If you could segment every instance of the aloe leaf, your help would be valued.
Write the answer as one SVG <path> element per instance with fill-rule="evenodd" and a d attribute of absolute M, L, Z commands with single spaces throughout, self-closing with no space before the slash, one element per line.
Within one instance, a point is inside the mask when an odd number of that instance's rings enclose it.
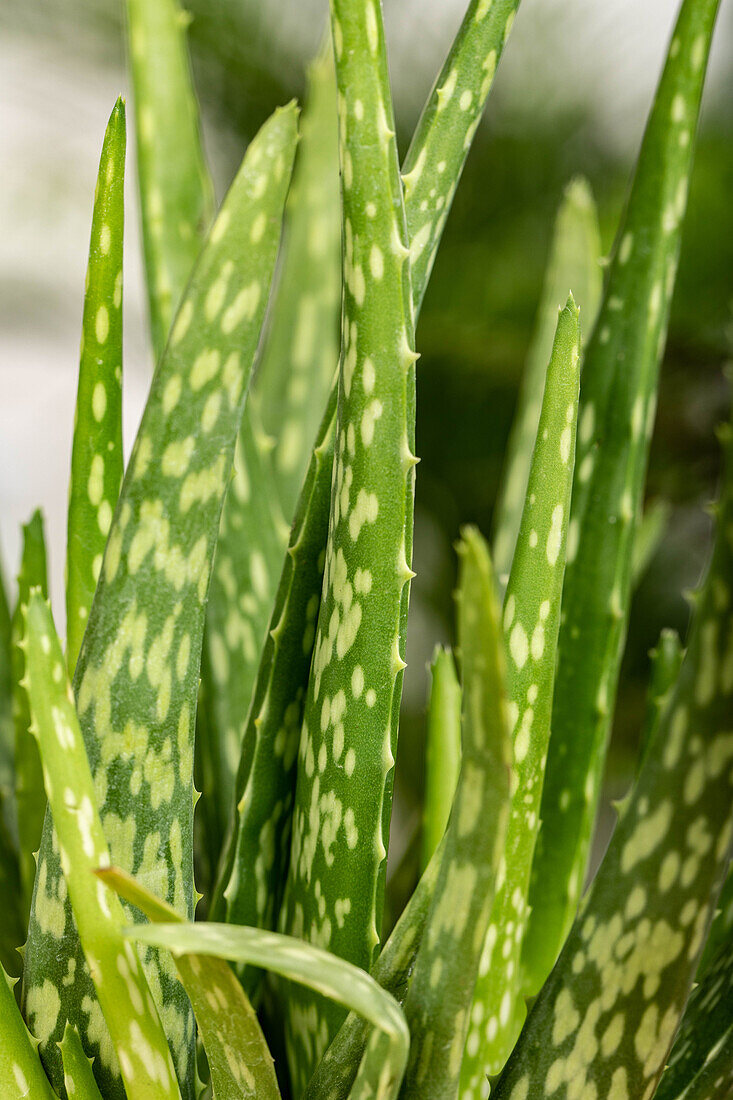
<path fill-rule="evenodd" d="M 39 1100 L 56 1100 L 56 1095 L 51 1088 L 37 1053 L 37 1043 L 27 1030 L 16 1001 L 13 989 L 15 982 L 2 971 L 0 975 L 0 1091 L 6 1100 L 26 1100 L 30 1096 Z"/>
<path fill-rule="evenodd" d="M 38 587 L 47 597 L 47 558 L 42 513 L 37 510 L 27 525 L 23 525 L 23 544 L 21 566 L 18 578 L 18 598 L 12 621 L 13 713 L 15 732 L 15 804 L 17 819 L 20 879 L 22 888 L 21 909 L 23 924 L 27 923 L 36 873 L 35 854 L 39 848 L 46 807 L 46 798 L 38 748 L 35 740 L 30 734 L 30 712 L 28 696 L 23 681 L 25 673 L 25 658 L 21 645 L 24 629 L 22 607 L 27 603 L 31 589 Z"/>
<path fill-rule="evenodd" d="M 122 359 L 122 290 L 126 132 L 124 102 L 118 98 L 108 123 L 101 155 L 93 213 L 83 319 L 68 515 L 66 591 L 67 666 L 73 675 L 99 573 L 123 474 L 121 387 Z"/>
<path fill-rule="evenodd" d="M 527 922 L 527 901 L 533 854 L 538 833 L 543 777 L 548 747 L 575 454 L 580 362 L 580 330 L 578 309 L 571 297 L 559 314 L 527 487 L 525 505 L 504 600 L 503 623 L 507 654 L 506 686 L 512 735 L 514 775 L 510 813 L 500 877 L 492 907 L 473 1002 L 472 1016 L 461 1073 L 461 1094 L 488 1095 L 485 1076 L 500 1072 L 518 1036 L 526 1015 L 520 965 L 522 941 Z"/>
<path fill-rule="evenodd" d="M 628 799 L 622 805 L 619 821 L 606 854 L 557 963 L 539 995 L 495 1092 L 496 1099 L 607 1095 L 647 1098 L 654 1093 L 687 1001 L 733 845 L 733 735 L 729 730 L 733 690 L 731 593 L 733 586 L 733 431 L 725 437 L 726 471 L 712 562 L 697 605 L 689 645 L 676 686 Z"/>
<path fill-rule="evenodd" d="M 214 215 L 214 196 L 201 145 L 198 107 L 192 85 L 186 39 L 187 17 L 175 0 L 127 0 L 130 66 L 134 93 L 134 109 L 143 236 L 151 328 L 156 361 L 160 358 L 167 340 L 170 326 Z"/>
<path fill-rule="evenodd" d="M 12 710 L 13 677 L 12 668 L 12 634 L 11 617 L 4 574 L 0 562 L 0 790 L 5 801 L 3 818 L 7 827 L 12 830 L 14 821 L 12 798 L 14 783 L 14 724 Z"/>
<path fill-rule="evenodd" d="M 373 1 L 333 0 L 332 17 L 338 90 L 344 226 L 344 310 L 331 512 L 323 588 L 300 745 L 290 866 L 281 928 L 329 948 L 335 954 L 368 970 L 379 942 L 398 717 L 401 693 L 412 541 L 414 474 L 415 355 L 407 239 L 380 8 Z M 340 1009 L 295 990 L 288 998 L 287 1019 L 295 1078 L 303 1085 L 344 1016 Z M 319 880 L 325 909 L 312 885 Z"/>
<path fill-rule="evenodd" d="M 59 1044 L 61 1052 L 66 1093 L 73 1100 L 102 1100 L 94 1075 L 91 1061 L 86 1056 L 77 1029 L 67 1022 L 63 1038 Z"/>
<path fill-rule="evenodd" d="M 653 742 L 665 708 L 675 686 L 683 660 L 684 652 L 678 634 L 674 630 L 666 629 L 661 632 L 657 646 L 651 653 L 652 664 L 646 703 L 646 711 L 640 741 L 638 769 L 642 765 L 650 746 Z"/>
<path fill-rule="evenodd" d="M 211 910 L 211 919 L 271 928 L 278 912 L 287 866 L 296 764 L 305 693 L 310 668 L 323 575 L 333 463 L 334 428 L 332 400 L 326 410 L 299 503 L 248 716 L 236 786 L 236 815 L 222 861 Z M 241 974 L 246 990 L 254 995 L 260 975 L 250 968 Z"/>
<path fill-rule="evenodd" d="M 235 782 L 244 729 L 277 585 L 278 574 L 287 543 L 287 528 L 282 518 L 267 441 L 253 429 L 253 416 L 245 410 L 235 453 L 233 476 L 222 513 L 208 603 L 202 661 L 203 703 L 206 709 L 206 723 L 198 749 L 209 790 L 216 790 L 218 796 L 203 808 L 205 840 L 212 870 L 216 868 L 234 808 Z"/>
<path fill-rule="evenodd" d="M 64 876 L 79 936 L 109 1032 L 129 1100 L 180 1099 L 173 1059 L 138 956 L 120 935 L 125 919 L 120 902 L 101 888 L 91 873 L 95 866 L 109 864 L 109 852 L 95 803 L 96 793 L 74 705 L 74 697 L 66 676 L 63 655 L 48 605 L 39 593 L 33 592 L 25 612 L 26 629 L 23 644 L 26 660 L 26 678 L 32 714 L 32 732 L 38 740 L 43 767 L 43 774 Z M 59 993 L 47 977 L 44 989 L 46 999 L 59 1002 Z M 28 1010 L 33 1014 L 33 999 L 29 997 Z"/>
<path fill-rule="evenodd" d="M 727 877 L 721 891 L 716 912 L 708 935 L 698 971 L 698 980 L 702 977 L 724 944 L 728 943 L 733 937 L 733 870 L 729 869 Z"/>
<path fill-rule="evenodd" d="M 520 0 L 471 0 L 461 26 L 424 108 L 402 169 L 411 257 L 411 274 L 415 304 L 419 310 L 431 271 L 441 236 L 466 159 L 492 85 L 499 59 L 510 33 Z"/>
<path fill-rule="evenodd" d="M 301 138 L 286 208 L 281 269 L 252 391 L 265 431 L 273 438 L 272 465 L 286 521 L 291 522 L 334 377 L 339 351 L 339 318 L 341 299 L 341 234 L 335 75 L 330 42 L 308 69 L 306 94 L 301 123 Z"/>
<path fill-rule="evenodd" d="M 0 923 L 0 967 L 14 979 L 20 976 L 22 965 L 18 950 L 25 940 L 27 924 L 26 917 L 22 907 L 22 896 L 18 852 L 6 822 L 6 795 L 0 795 L 0 896 L 5 899 L 2 919 Z"/>
<path fill-rule="evenodd" d="M 632 587 L 636 586 L 647 570 L 662 542 L 669 522 L 671 508 L 668 502 L 663 500 L 657 500 L 650 505 L 641 518 L 633 541 L 631 566 L 632 582 Z"/>
<path fill-rule="evenodd" d="M 436 646 L 430 669 L 431 680 L 427 719 L 426 752 L 426 784 L 422 828 L 422 843 L 421 864 L 423 869 L 428 865 L 446 829 L 457 785 L 461 762 L 461 691 L 451 650 Z"/>
<path fill-rule="evenodd" d="M 276 973 L 290 982 L 302 984 L 358 1013 L 387 1037 L 387 1044 L 382 1049 L 386 1065 L 391 1077 L 399 1082 L 404 1071 L 409 1043 L 409 1034 L 404 1017 L 397 1003 L 367 973 L 324 950 L 286 936 L 257 929 L 206 922 L 195 924 L 158 924 L 129 928 L 127 934 L 138 942 L 166 948 L 175 955 L 188 954 L 210 955 L 242 964 L 250 964 Z M 396 1092 L 384 1093 L 384 1100 L 392 1100 Z"/>
<path fill-rule="evenodd" d="M 175 322 L 167 350 L 157 370 L 120 495 L 75 676 L 77 703 L 104 827 L 115 863 L 134 873 L 186 915 L 193 915 L 193 732 L 205 603 L 221 508 L 275 260 L 281 219 L 296 140 L 296 109 L 291 106 L 276 112 L 252 143 L 209 237 Z M 100 1055 L 95 1070 L 108 1073 L 105 1091 L 120 1094 L 105 1054 L 109 1046 L 66 908 L 59 907 L 60 868 L 52 847 L 52 823 L 47 817 L 39 861 L 39 877 L 25 958 L 24 993 L 26 1007 L 36 1006 L 36 1029 L 43 1034 L 42 1056 L 53 1082 L 61 1078 L 57 1047 L 66 1019 L 77 1026 L 88 1055 Z M 147 972 L 174 1054 L 185 1096 L 192 1096 L 194 1085 L 193 1021 L 187 999 L 167 958 L 150 957 Z M 61 997 L 53 1012 L 44 997 L 44 981 L 52 982 Z M 237 281 L 231 280 L 234 256 L 239 258 Z"/>
<path fill-rule="evenodd" d="M 519 531 L 544 391 L 547 364 L 551 353 L 557 321 L 558 306 L 564 301 L 570 287 L 581 312 L 584 330 L 590 334 L 596 318 L 602 291 L 601 246 L 597 212 L 589 184 L 581 177 L 568 184 L 557 215 L 535 328 L 527 358 L 514 419 L 507 446 L 503 476 L 495 508 L 493 554 L 495 570 L 503 589 L 506 584 Z"/>
<path fill-rule="evenodd" d="M 214 1100 L 279 1100 L 280 1095 L 270 1054 L 255 1014 L 243 990 L 226 961 L 207 954 L 192 953 L 174 954 L 173 958 L 181 980 L 190 998 L 205 1049 L 211 1074 Z M 138 908 L 153 922 L 183 924 L 182 918 L 172 907 L 143 888 L 135 879 L 115 867 L 97 871 L 99 878 L 127 901 Z"/>
<path fill-rule="evenodd" d="M 576 911 L 585 875 L 610 726 L 629 609 L 633 542 L 641 506 L 649 442 L 654 419 L 658 377 L 676 271 L 698 113 L 718 0 L 684 0 L 643 143 L 598 322 L 586 351 L 582 379 L 577 454 L 552 729 L 530 899 L 531 912 L 524 952 L 528 996 L 535 995 L 553 964 Z"/>
<path fill-rule="evenodd" d="M 447 1100 L 458 1095 L 462 1052 L 468 1030 L 473 993 L 496 888 L 501 890 L 502 860 L 510 807 L 511 746 L 500 618 L 488 550 L 477 530 L 466 529 L 459 547 L 458 632 L 461 657 L 463 697 L 462 710 L 463 757 L 460 776 L 433 900 L 404 1006 L 412 1037 L 408 1067 L 401 1097 Z"/>
<path fill-rule="evenodd" d="M 733 1076 L 733 942 L 729 940 L 721 949 L 711 964 L 702 981 L 693 991 L 688 1002 L 669 1060 L 655 1095 L 658 1100 L 723 1100 L 730 1096 Z"/>

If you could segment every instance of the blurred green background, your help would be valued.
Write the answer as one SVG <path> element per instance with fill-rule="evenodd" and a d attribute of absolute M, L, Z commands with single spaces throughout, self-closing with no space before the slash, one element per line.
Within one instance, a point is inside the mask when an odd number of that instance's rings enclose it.
<path fill-rule="evenodd" d="M 675 0 L 524 0 L 444 236 L 418 330 L 418 476 L 414 587 L 398 777 L 397 852 L 408 843 L 420 796 L 427 661 L 436 642 L 453 639 L 454 539 L 462 522 L 473 521 L 488 535 L 502 458 L 533 323 L 556 209 L 569 178 L 587 175 L 599 204 L 604 247 L 609 250 L 677 4 Z M 0 536 L 7 575 L 17 568 L 17 526 L 39 502 L 47 513 L 55 607 L 61 607 L 64 524 L 81 302 L 96 157 L 107 114 L 117 92 L 126 88 L 122 4 L 105 0 L 4 0 L 0 14 L 0 132 L 5 153 L 0 199 L 7 220 L 0 251 Z M 725 416 L 729 398 L 722 371 L 733 341 L 733 9 L 724 3 L 711 68 L 652 449 L 648 494 L 671 503 L 670 526 L 634 600 L 607 783 L 607 797 L 621 793 L 633 763 L 648 668 L 648 652 L 663 625 L 686 629 L 688 607 L 681 593 L 696 583 L 709 546 L 710 523 L 701 506 L 713 495 L 719 462 L 713 427 Z M 221 195 L 248 139 L 274 106 L 302 92 L 306 60 L 315 52 L 325 24 L 326 0 L 190 0 L 192 53 L 203 110 L 205 139 Z M 462 12 L 463 0 L 384 0 L 400 139 L 403 149 Z M 126 262 L 126 439 L 133 439 L 149 376 L 135 190 L 128 180 L 128 238 Z"/>

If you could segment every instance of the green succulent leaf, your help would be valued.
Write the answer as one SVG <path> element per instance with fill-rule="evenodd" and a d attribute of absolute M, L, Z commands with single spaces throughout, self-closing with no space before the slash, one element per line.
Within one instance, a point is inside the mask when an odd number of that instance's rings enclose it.
<path fill-rule="evenodd" d="M 733 847 L 733 734 L 729 728 L 733 688 L 733 538 L 733 431 L 726 434 L 726 471 L 712 563 L 697 605 L 689 645 L 674 692 L 646 754 L 631 795 L 623 805 L 613 838 L 557 963 L 539 995 L 495 1092 L 496 1100 L 551 1096 L 557 1100 L 578 1096 L 650 1097 L 654 1092 L 682 1016 Z"/>
<path fill-rule="evenodd" d="M 645 717 L 640 740 L 639 763 L 640 768 L 655 737 L 666 706 L 676 684 L 684 656 L 684 651 L 678 635 L 675 630 L 663 629 L 657 646 L 651 653 L 651 672 L 647 696 Z"/>
<path fill-rule="evenodd" d="M 336 370 L 339 351 L 339 322 L 341 299 L 341 223 L 335 76 L 330 42 L 308 68 L 306 93 L 301 123 L 301 138 L 286 209 L 281 270 L 252 389 L 252 399 L 256 404 L 265 430 L 273 439 L 272 466 L 286 521 L 291 523 Z"/>
<path fill-rule="evenodd" d="M 445 832 L 457 786 L 461 763 L 461 689 L 451 651 L 437 646 L 430 667 L 430 692 L 427 717 L 425 795 L 423 814 L 421 863 L 423 869 L 428 865 Z"/>
<path fill-rule="evenodd" d="M 506 585 L 519 532 L 544 392 L 547 364 L 550 357 L 556 329 L 558 307 L 566 298 L 570 287 L 581 312 L 584 331 L 590 333 L 596 318 L 602 291 L 601 246 L 597 211 L 589 184 L 581 177 L 568 184 L 557 215 L 535 328 L 527 358 L 514 419 L 507 446 L 504 470 L 495 509 L 493 558 L 495 571 L 503 590 Z"/>
<path fill-rule="evenodd" d="M 331 511 L 323 588 L 299 754 L 291 856 L 281 927 L 292 935 L 303 936 L 368 971 L 379 942 L 398 717 L 401 696 L 412 539 L 414 478 L 415 354 L 407 239 L 380 8 L 378 4 L 333 0 L 332 19 L 338 88 L 344 225 L 344 309 Z M 344 1017 L 341 1009 L 292 989 L 288 994 L 287 1017 L 293 1075 L 301 1088 Z M 312 885 L 319 881 L 325 909 Z"/>
<path fill-rule="evenodd" d="M 409 1032 L 399 1005 L 367 974 L 358 968 L 321 949 L 290 937 L 258 929 L 206 922 L 195 924 L 158 924 L 129 928 L 127 934 L 136 941 L 169 949 L 174 955 L 191 954 L 208 955 L 266 969 L 294 983 L 300 983 L 360 1014 L 376 1029 L 386 1035 L 386 1043 L 380 1046 L 382 1061 L 369 1059 L 370 1074 L 388 1072 L 391 1081 L 401 1082 L 409 1045 Z M 375 1091 L 380 1100 L 393 1100 L 397 1093 L 394 1089 L 387 1092 Z M 373 1079 L 367 1083 L 373 1086 L 378 1082 Z"/>
<path fill-rule="evenodd" d="M 124 102 L 119 98 L 110 116 L 102 148 L 94 206 L 84 307 L 68 515 L 66 593 L 67 665 L 73 675 L 102 561 L 103 555 L 123 475 L 122 420 L 122 324 L 124 200 L 126 137 Z"/>
<path fill-rule="evenodd" d="M 90 872 L 97 866 L 109 863 L 109 852 L 95 804 L 96 793 L 74 705 L 74 697 L 66 676 L 64 659 L 48 605 L 40 594 L 34 591 L 27 606 L 24 645 L 27 684 L 32 714 L 32 731 L 39 743 L 46 789 L 66 885 L 85 957 L 109 1031 L 129 1100 L 181 1100 L 171 1054 L 137 954 L 120 934 L 126 919 L 117 897 L 109 897 Z M 58 1000 L 58 990 L 45 978 L 45 998 Z M 63 913 L 62 897 L 57 904 Z"/>
<path fill-rule="evenodd" d="M 501 889 L 500 872 L 510 808 L 511 744 L 500 616 L 488 550 L 478 531 L 466 528 L 459 546 L 458 633 L 461 658 L 463 696 L 461 722 L 463 745 L 461 771 L 431 907 L 404 1006 L 412 1037 L 409 1062 L 401 1097 L 428 1100 L 447 1100 L 458 1095 L 462 1051 L 468 1031 L 473 992 L 496 890 Z"/>
<path fill-rule="evenodd" d="M 132 78 L 143 238 L 151 326 L 156 362 L 162 355 L 173 319 L 214 215 L 214 195 L 201 143 L 198 107 L 192 84 L 186 39 L 188 18 L 175 0 L 127 0 L 130 69 Z"/>
<path fill-rule="evenodd" d="M 67 1022 L 63 1038 L 59 1044 L 61 1052 L 66 1093 L 73 1100 L 102 1100 L 94 1075 L 92 1063 L 86 1056 L 77 1029 Z"/>
<path fill-rule="evenodd" d="M 527 906 L 532 859 L 539 828 L 539 813 L 545 764 L 548 748 L 574 466 L 580 365 L 580 329 L 578 308 L 571 297 L 559 315 L 526 491 L 526 499 L 504 601 L 503 624 L 507 653 L 506 685 L 513 750 L 513 778 L 511 808 L 501 866 L 473 1000 L 474 1008 L 461 1073 L 461 1092 L 477 1096 L 486 1090 L 486 1074 L 494 1075 L 502 1069 L 520 1031 L 526 1015 L 520 965 L 522 940 L 528 917 Z"/>
<path fill-rule="evenodd" d="M 23 924 L 27 924 L 36 874 L 35 854 L 39 847 L 46 808 L 46 796 L 37 743 L 30 733 L 30 710 L 27 692 L 23 682 L 25 674 L 25 658 L 21 645 L 24 629 L 22 608 L 27 603 L 31 589 L 38 588 L 47 596 L 47 557 L 42 513 L 37 510 L 27 525 L 23 525 L 23 545 L 20 571 L 18 577 L 18 598 L 12 621 L 13 714 L 15 731 L 14 773 L 21 890 L 20 908 Z"/>
<path fill-rule="evenodd" d="M 721 949 L 708 968 L 701 983 L 694 989 L 687 1004 L 677 1037 L 668 1062 L 655 1095 L 656 1100 L 710 1100 L 726 1100 L 730 1097 L 733 1080 L 733 942 L 728 941 Z"/>
<path fill-rule="evenodd" d="M 8 977 L 4 970 L 0 970 L 0 1089 L 4 1098 L 8 1100 L 26 1100 L 30 1096 L 39 1100 L 56 1100 L 56 1095 L 51 1088 L 37 1053 L 37 1043 L 29 1033 L 21 1015 L 13 990 L 16 981 Z"/>
<path fill-rule="evenodd" d="M 193 915 L 193 733 L 206 597 L 220 514 L 277 251 L 281 219 L 297 137 L 297 110 L 292 105 L 275 113 L 252 142 L 212 230 L 191 281 L 154 380 L 122 488 L 75 676 L 77 703 L 104 828 L 115 864 L 133 873 L 187 916 Z M 24 1001 L 30 1020 L 43 1039 L 42 1056 L 53 1082 L 61 1077 L 57 1047 L 66 1019 L 77 1025 L 87 1054 L 104 1056 L 106 1033 L 94 1010 L 94 990 L 84 971 L 67 909 L 57 918 L 60 867 L 52 846 L 52 824 L 47 817 L 39 860 L 39 877 L 25 958 Z M 187 999 L 169 959 L 151 954 L 146 970 L 168 1034 L 186 1097 L 194 1095 L 193 1021 Z M 43 997 L 44 981 L 54 984 L 61 1002 L 52 1016 Z M 119 1095 L 113 1070 L 97 1060 L 95 1072 L 109 1071 L 104 1091 Z"/>
<path fill-rule="evenodd" d="M 0 800 L 0 895 L 4 900 L 3 915 L 0 924 L 0 967 L 14 979 L 20 976 L 22 964 L 18 950 L 25 940 L 27 927 L 26 916 L 22 908 L 22 897 L 18 851 L 6 822 L 7 812 L 6 807 L 7 795 L 1 795 Z"/>
<path fill-rule="evenodd" d="M 332 400 L 326 411 L 298 507 L 248 717 L 236 785 L 236 814 L 222 861 L 211 910 L 212 919 L 267 928 L 272 928 L 278 913 L 287 868 L 297 752 L 322 585 L 331 487 L 335 427 Z M 246 990 L 255 994 L 260 974 L 250 968 L 240 974 Z"/>
<path fill-rule="evenodd" d="M 13 675 L 12 668 L 12 632 L 10 608 L 4 574 L 0 562 L 0 791 L 5 802 L 3 818 L 7 827 L 12 828 L 13 814 L 12 798 L 14 783 L 14 724 L 12 712 Z"/>
<path fill-rule="evenodd" d="M 577 456 L 552 723 L 553 734 L 548 757 L 530 899 L 531 912 L 524 950 L 527 996 L 534 996 L 552 967 L 576 911 L 585 874 L 611 722 L 630 602 L 633 543 L 641 508 L 649 443 L 654 421 L 659 365 L 663 352 L 675 276 L 706 63 L 719 0 L 684 0 L 643 142 L 625 217 L 621 227 L 598 320 L 586 352 L 582 377 Z"/>
<path fill-rule="evenodd" d="M 728 875 L 721 891 L 716 912 L 707 938 L 705 947 L 698 971 L 698 981 L 702 977 L 723 946 L 733 940 L 733 870 L 729 869 Z"/>
<path fill-rule="evenodd" d="M 212 955 L 193 953 L 174 953 L 173 958 L 181 980 L 190 998 L 208 1060 L 215 1100 L 279 1100 L 280 1095 L 270 1054 L 255 1013 L 243 990 L 226 961 Z M 133 878 L 116 867 L 97 871 L 100 879 L 127 901 L 142 911 L 152 922 L 185 925 L 178 913 L 170 906 L 147 891 Z"/>

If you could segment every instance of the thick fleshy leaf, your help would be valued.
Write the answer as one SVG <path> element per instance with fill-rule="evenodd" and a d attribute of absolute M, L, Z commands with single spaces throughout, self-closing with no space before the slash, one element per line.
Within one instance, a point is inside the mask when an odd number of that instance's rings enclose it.
<path fill-rule="evenodd" d="M 658 376 L 675 280 L 697 122 L 709 48 L 720 0 L 684 0 L 643 142 L 626 213 L 621 226 L 598 321 L 586 352 L 582 375 L 578 443 L 552 729 L 530 899 L 531 912 L 524 950 L 527 995 L 534 997 L 552 966 L 576 912 L 586 871 L 627 624 L 632 580 L 632 551 L 641 507 L 648 451 L 656 405 Z"/>
<path fill-rule="evenodd" d="M 539 827 L 539 809 L 548 747 L 575 454 L 580 358 L 580 332 L 578 308 L 571 297 L 559 316 L 526 491 L 526 499 L 504 600 L 503 623 L 507 654 L 506 686 L 512 735 L 514 776 L 510 815 L 500 877 L 491 912 L 473 1004 L 476 1010 L 472 1017 L 461 1074 L 461 1093 L 488 1096 L 486 1074 L 494 1075 L 502 1069 L 524 1021 L 526 1010 L 521 990 L 520 950 L 528 916 L 527 901 L 533 854 Z"/>
<path fill-rule="evenodd" d="M 6 1100 L 26 1100 L 31 1096 L 36 1100 L 56 1100 L 56 1095 L 51 1088 L 37 1053 L 37 1044 L 27 1030 L 16 1001 L 13 989 L 15 983 L 0 969 L 0 1091 Z"/>
<path fill-rule="evenodd" d="M 661 633 L 657 646 L 651 653 L 652 664 L 646 703 L 646 709 L 640 742 L 638 763 L 639 769 L 655 737 L 665 708 L 676 684 L 684 656 L 684 652 L 678 635 L 674 630 L 665 629 Z"/>
<path fill-rule="evenodd" d="M 193 915 L 193 734 L 205 603 L 222 505 L 278 246 L 280 224 L 296 140 L 296 108 L 278 110 L 252 142 L 199 260 L 153 383 L 117 507 L 75 677 L 78 708 L 106 837 L 116 864 L 132 872 L 185 915 Z M 108 1074 L 103 1091 L 119 1095 L 112 1066 L 104 1062 L 109 1043 L 94 1007 L 94 988 L 85 972 L 68 911 L 66 934 L 60 942 L 57 914 L 60 867 L 53 849 L 51 821 L 47 817 L 39 860 L 39 877 L 25 958 L 24 999 L 30 1024 L 43 1034 L 42 1056 L 53 1081 L 60 1080 L 61 1068 L 57 1046 L 67 1019 L 77 1026 L 87 1054 L 96 1057 L 95 1072 Z M 188 1001 L 168 957 L 151 954 L 146 969 L 171 1045 L 186 1098 L 194 1089 L 193 1019 Z M 52 1014 L 44 994 L 44 981 L 59 990 L 60 1003 Z"/>
<path fill-rule="evenodd" d="M 12 634 L 10 608 L 2 563 L 0 561 L 0 788 L 4 801 L 4 818 L 6 826 L 11 830 L 14 819 L 12 801 L 12 794 L 14 786 L 14 726 L 12 714 Z"/>
<path fill-rule="evenodd" d="M 118 99 L 110 117 L 102 149 L 94 205 L 84 306 L 68 514 L 66 590 L 67 666 L 73 675 L 99 573 L 123 474 L 122 423 L 122 327 L 124 192 L 126 137 L 124 102 Z"/>
<path fill-rule="evenodd" d="M 18 852 L 6 821 L 6 803 L 7 795 L 0 795 L 0 895 L 4 900 L 2 919 L 0 923 L 0 967 L 13 978 L 20 977 L 22 966 L 21 957 L 17 949 L 25 942 L 27 925 L 26 914 L 23 910 Z"/>
<path fill-rule="evenodd" d="M 571 289 L 580 310 L 583 330 L 590 334 L 596 318 L 602 291 L 601 246 L 597 212 L 589 184 L 580 177 L 569 184 L 558 212 L 549 256 L 535 329 L 525 365 L 520 392 L 505 456 L 502 481 L 495 508 L 493 557 L 495 571 L 503 590 L 508 578 L 522 516 L 531 461 L 542 405 L 547 365 L 551 353 L 557 322 L 557 311 Z"/>
<path fill-rule="evenodd" d="M 341 223 L 335 76 L 330 43 L 309 67 L 298 152 L 286 209 L 281 270 L 251 393 L 266 431 L 273 438 L 272 467 L 287 524 L 293 517 L 338 363 L 341 295 Z"/>
<path fill-rule="evenodd" d="M 382 1072 L 386 1070 L 391 1081 L 401 1082 L 409 1045 L 409 1032 L 399 1004 L 366 973 L 330 953 L 290 937 L 257 929 L 206 922 L 195 924 L 159 924 L 135 927 L 128 930 L 128 935 L 139 942 L 167 948 L 175 955 L 204 954 L 266 969 L 293 983 L 303 984 L 317 991 L 322 997 L 331 999 L 363 1016 L 372 1027 L 386 1036 L 386 1044 L 380 1047 L 381 1058 L 370 1062 L 367 1083 L 382 1100 L 394 1100 L 396 1089 L 380 1093 L 375 1087 Z"/>
<path fill-rule="evenodd" d="M 501 889 L 501 869 L 510 808 L 511 754 L 510 728 L 500 615 L 488 550 L 477 530 L 467 528 L 459 545 L 458 634 L 461 658 L 463 754 L 460 777 L 441 858 L 437 884 L 404 1006 L 411 1034 L 410 1058 L 401 1096 L 406 1100 L 446 1100 L 457 1096 L 461 1071 L 461 1054 L 468 1030 L 472 999 L 496 888 Z"/>
<path fill-rule="evenodd" d="M 64 1084 L 67 1095 L 71 1100 L 102 1100 L 94 1075 L 91 1061 L 87 1057 L 82 1046 L 78 1031 L 71 1024 L 67 1023 L 63 1038 L 60 1043 L 64 1077 Z"/>
<path fill-rule="evenodd" d="M 134 93 L 134 108 L 143 237 L 151 328 L 156 361 L 160 358 L 168 337 L 170 326 L 214 215 L 213 189 L 203 155 L 199 127 L 198 107 L 192 85 L 186 41 L 187 18 L 176 0 L 127 0 L 130 68 Z"/>
<path fill-rule="evenodd" d="M 330 521 L 323 589 L 300 742 L 290 864 L 280 927 L 368 970 L 379 942 L 404 652 L 412 547 L 414 476 L 415 359 L 409 256 L 380 5 L 333 0 L 332 21 L 338 89 L 344 230 L 344 309 Z M 296 1089 L 302 1088 L 345 1015 L 337 1006 L 297 989 L 288 991 L 286 1014 L 289 1056 Z"/>
<path fill-rule="evenodd" d="M 280 1095 L 270 1054 L 256 1016 L 241 986 L 226 961 L 211 955 L 193 953 L 173 954 L 180 978 L 191 1000 L 210 1069 L 214 1100 L 279 1100 Z M 101 880 L 155 923 L 183 923 L 182 919 L 172 907 L 143 888 L 135 879 L 115 867 L 96 872 Z"/>
<path fill-rule="evenodd" d="M 47 597 L 47 558 L 42 514 L 37 510 L 27 525 L 23 525 L 23 544 L 21 566 L 18 578 L 18 598 L 12 621 L 13 715 L 15 731 L 14 770 L 20 877 L 22 893 L 20 903 L 23 924 L 27 924 L 36 873 L 35 855 L 39 847 L 46 808 L 46 796 L 37 744 L 29 732 L 30 712 L 27 693 L 23 683 L 25 671 L 25 659 L 21 646 L 24 627 L 22 609 L 27 602 L 32 588 L 39 588 Z"/>
<path fill-rule="evenodd" d="M 181 1100 L 171 1053 L 137 954 L 120 934 L 126 920 L 119 899 L 109 896 L 91 874 L 95 866 L 109 864 L 109 852 L 95 804 L 96 793 L 74 705 L 74 696 L 66 676 L 64 660 L 49 608 L 38 592 L 31 595 L 25 614 L 24 652 L 26 657 L 26 680 L 32 715 L 32 731 L 39 743 L 45 784 L 67 890 L 60 892 L 57 904 L 58 930 L 62 933 L 66 922 L 63 901 L 68 891 L 81 944 L 114 1047 L 114 1051 L 129 1100 Z M 59 1006 L 59 992 L 48 977 L 43 986 L 47 1005 L 52 1000 Z"/>
<path fill-rule="evenodd" d="M 733 431 L 726 432 L 726 473 L 711 567 L 698 601 L 689 645 L 674 692 L 646 754 L 634 788 L 623 805 L 612 841 L 557 963 L 539 995 L 505 1071 L 492 1095 L 498 1100 L 551 1096 L 556 1100 L 589 1095 L 649 1098 L 655 1091 L 687 1001 L 733 845 L 733 735 L 730 724 L 733 681 Z"/>
<path fill-rule="evenodd" d="M 461 689 L 451 651 L 437 646 L 430 667 L 430 692 L 427 717 L 425 799 L 423 812 L 421 861 L 423 869 L 428 865 L 444 834 L 450 815 L 461 766 Z"/>

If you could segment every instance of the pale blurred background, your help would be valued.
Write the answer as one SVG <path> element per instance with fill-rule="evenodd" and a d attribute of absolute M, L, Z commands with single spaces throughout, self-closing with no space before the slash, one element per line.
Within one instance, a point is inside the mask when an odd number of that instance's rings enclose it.
<path fill-rule="evenodd" d="M 435 641 L 451 638 L 452 540 L 464 520 L 475 520 L 488 533 L 502 453 L 534 314 L 554 212 L 568 178 L 579 172 L 589 175 L 600 205 L 605 247 L 610 243 L 678 4 L 673 0 L 524 0 L 447 231 L 420 326 L 418 511 L 415 583 L 403 739 L 418 752 L 427 660 Z M 39 504 L 46 515 L 56 619 L 63 628 L 63 572 L 66 500 L 84 275 L 96 168 L 105 123 L 117 93 L 125 92 L 123 5 L 111 0 L 4 0 L 0 9 L 0 210 L 0 545 L 7 579 L 17 572 L 19 526 Z M 685 625 L 686 609 L 679 592 L 695 580 L 705 555 L 709 528 L 699 505 L 713 490 L 719 462 L 711 428 L 725 413 L 727 395 L 720 368 L 730 353 L 733 277 L 733 2 L 724 0 L 712 60 L 650 473 L 651 494 L 666 496 L 675 507 L 670 532 L 635 601 L 610 777 L 624 776 L 635 741 L 649 649 L 663 624 Z M 275 105 L 302 91 L 304 65 L 317 46 L 326 20 L 326 0 L 191 0 L 191 42 L 207 147 L 221 195 L 249 137 Z M 397 113 L 403 147 L 462 14 L 464 0 L 384 0 Z M 134 177 L 129 171 L 125 274 L 125 435 L 130 447 L 150 376 Z"/>

